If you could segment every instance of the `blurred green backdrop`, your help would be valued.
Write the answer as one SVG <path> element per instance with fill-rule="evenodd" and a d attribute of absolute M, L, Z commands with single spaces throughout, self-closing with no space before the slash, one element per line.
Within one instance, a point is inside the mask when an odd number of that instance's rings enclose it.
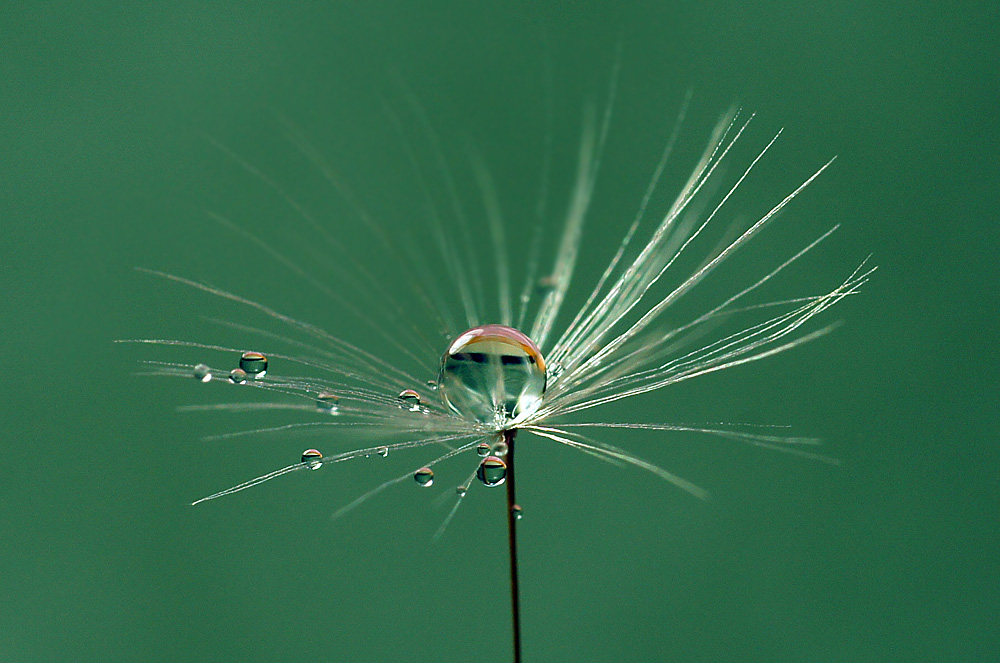
<path fill-rule="evenodd" d="M 495 171 L 505 211 L 524 220 L 535 210 L 539 173 L 549 103 L 553 119 L 551 209 L 562 208 L 584 106 L 603 103 L 616 60 L 621 72 L 608 150 L 586 242 L 595 257 L 577 278 L 588 283 L 625 229 L 686 91 L 694 91 L 685 137 L 695 146 L 733 102 L 758 113 L 762 135 L 788 127 L 758 186 L 772 204 L 835 153 L 840 159 L 781 219 L 753 256 L 786 255 L 838 222 L 844 225 L 788 284 L 797 295 L 829 287 L 871 252 L 880 269 L 872 283 L 826 317 L 847 323 L 830 336 L 772 360 L 707 377 L 601 413 L 606 420 L 779 422 L 824 439 L 839 468 L 713 440 L 615 434 L 606 437 L 708 488 L 713 499 L 702 503 L 639 471 L 619 470 L 549 444 L 521 444 L 519 455 L 525 658 L 530 661 L 983 661 L 997 658 L 996 242 L 997 232 L 996 12 L 985 3 L 426 2 L 282 3 L 7 3 L 3 10 L 0 130 L 0 302 L 6 372 L 0 546 L 0 660 L 11 661 L 509 660 L 506 566 L 500 495 L 479 491 L 438 543 L 430 540 L 446 510 L 405 484 L 334 523 L 328 514 L 398 470 L 363 462 L 284 481 L 194 509 L 189 501 L 288 462 L 309 445 L 299 437 L 203 442 L 199 437 L 241 426 L 231 415 L 177 413 L 176 406 L 220 400 L 192 383 L 134 376 L 160 350 L 113 345 L 119 338 L 160 337 L 207 340 L 210 299 L 132 270 L 137 265 L 202 279 L 264 301 L 339 334 L 362 333 L 290 274 L 275 269 L 205 214 L 213 211 L 266 236 L 288 216 L 288 206 L 213 144 L 229 146 L 330 223 L 350 225 L 280 133 L 285 118 L 300 129 L 375 210 L 402 224 L 416 185 L 390 114 L 407 114 L 407 90 L 422 103 L 454 155 L 473 145 Z"/>

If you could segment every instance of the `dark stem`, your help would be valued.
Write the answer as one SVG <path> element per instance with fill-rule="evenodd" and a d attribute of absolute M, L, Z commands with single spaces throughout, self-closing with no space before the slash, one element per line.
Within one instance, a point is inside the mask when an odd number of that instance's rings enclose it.
<path fill-rule="evenodd" d="M 521 663 L 520 612 L 516 528 L 517 514 L 515 494 L 515 475 L 514 438 L 517 430 L 508 430 L 503 432 L 504 440 L 508 447 L 506 458 L 507 469 L 506 478 L 509 545 L 510 576 L 514 663 Z"/>

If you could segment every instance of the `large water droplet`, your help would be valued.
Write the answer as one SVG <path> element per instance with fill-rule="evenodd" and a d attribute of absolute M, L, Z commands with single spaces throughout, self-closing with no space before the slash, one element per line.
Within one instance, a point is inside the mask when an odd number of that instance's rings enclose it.
<path fill-rule="evenodd" d="M 405 389 L 398 395 L 398 399 L 402 402 L 401 406 L 414 412 L 419 411 L 420 399 L 418 392 L 412 389 Z"/>
<path fill-rule="evenodd" d="M 477 471 L 477 478 L 485 485 L 491 487 L 500 485 L 505 482 L 507 471 L 507 467 L 504 461 L 495 456 L 488 456 L 481 463 Z"/>
<path fill-rule="evenodd" d="M 331 392 L 324 391 L 317 394 L 316 405 L 318 411 L 336 415 L 338 412 L 339 397 L 335 394 Z"/>
<path fill-rule="evenodd" d="M 424 487 L 429 487 L 433 484 L 434 478 L 434 474 L 432 469 L 428 467 L 424 467 L 417 470 L 414 474 L 414 479 L 419 486 Z"/>
<path fill-rule="evenodd" d="M 263 377 L 266 373 L 268 365 L 268 359 L 264 354 L 252 351 L 247 351 L 242 354 L 239 364 L 240 368 L 253 378 L 258 378 Z"/>
<path fill-rule="evenodd" d="M 247 374 L 244 370 L 239 368 L 235 368 L 230 372 L 229 379 L 232 383 L 241 385 L 246 384 L 247 380 Z"/>
<path fill-rule="evenodd" d="M 201 382 L 206 383 L 212 381 L 212 375 L 210 367 L 206 364 L 200 363 L 195 366 L 193 370 L 193 375 L 195 379 Z"/>
<path fill-rule="evenodd" d="M 308 449 L 302 453 L 301 462 L 307 463 L 311 470 L 319 470 L 322 466 L 322 453 L 315 449 Z"/>
<path fill-rule="evenodd" d="M 443 359 L 438 381 L 439 390 L 448 406 L 459 415 L 490 424 L 501 423 L 534 412 L 541 404 L 546 382 L 545 363 L 539 350 L 531 339 L 518 330 L 500 325 L 485 325 L 467 330 L 451 343 Z"/>

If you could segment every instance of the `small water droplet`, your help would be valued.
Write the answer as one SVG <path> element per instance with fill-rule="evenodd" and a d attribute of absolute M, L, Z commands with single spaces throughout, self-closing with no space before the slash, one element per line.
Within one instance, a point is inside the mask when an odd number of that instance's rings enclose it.
<path fill-rule="evenodd" d="M 521 520 L 523 516 L 523 508 L 519 505 L 515 504 L 512 508 L 512 513 L 516 521 L 517 520 Z"/>
<path fill-rule="evenodd" d="M 457 487 L 456 488 L 456 494 L 460 497 L 465 497 L 468 489 L 467 486 L 461 485 Z"/>
<path fill-rule="evenodd" d="M 489 455 L 490 451 L 490 445 L 484 442 L 477 445 L 476 449 L 477 453 L 480 457 L 485 457 Z"/>
<path fill-rule="evenodd" d="M 547 275 L 538 279 L 537 288 L 540 295 L 546 295 L 556 289 L 559 284 L 558 277 L 551 275 Z"/>
<path fill-rule="evenodd" d="M 338 412 L 339 397 L 335 394 L 331 392 L 324 391 L 317 394 L 316 407 L 319 411 L 331 414 L 337 414 Z"/>
<path fill-rule="evenodd" d="M 239 368 L 235 368 L 230 372 L 229 379 L 232 383 L 237 384 L 246 384 L 247 380 L 247 374 L 244 370 Z"/>
<path fill-rule="evenodd" d="M 397 396 L 402 403 L 401 407 L 415 412 L 420 410 L 420 397 L 417 391 L 410 389 L 405 389 Z"/>
<path fill-rule="evenodd" d="M 428 467 L 422 467 L 414 473 L 414 479 L 419 486 L 423 487 L 429 487 L 433 484 L 434 476 L 433 470 Z"/>
<path fill-rule="evenodd" d="M 212 381 L 212 375 L 210 367 L 206 364 L 200 363 L 195 366 L 193 370 L 193 375 L 195 379 L 201 382 L 206 383 Z"/>
<path fill-rule="evenodd" d="M 315 449 L 308 449 L 302 453 L 301 462 L 308 463 L 309 468 L 312 470 L 319 470 L 322 466 L 322 453 Z"/>
<path fill-rule="evenodd" d="M 492 487 L 500 485 L 505 482 L 507 471 L 507 467 L 504 461 L 496 456 L 488 456 L 481 463 L 477 472 L 477 476 L 482 483 L 487 486 Z"/>
<path fill-rule="evenodd" d="M 260 378 L 267 374 L 268 360 L 264 354 L 252 351 L 248 351 L 243 353 L 240 359 L 239 366 L 244 371 L 252 378 Z"/>
<path fill-rule="evenodd" d="M 388 447 L 384 446 L 382 446 L 377 449 L 377 454 L 381 457 L 386 458 L 389 452 L 389 451 Z"/>
<path fill-rule="evenodd" d="M 493 455 L 498 456 L 506 456 L 508 452 L 508 447 L 507 443 L 501 441 L 493 446 L 492 451 Z"/>

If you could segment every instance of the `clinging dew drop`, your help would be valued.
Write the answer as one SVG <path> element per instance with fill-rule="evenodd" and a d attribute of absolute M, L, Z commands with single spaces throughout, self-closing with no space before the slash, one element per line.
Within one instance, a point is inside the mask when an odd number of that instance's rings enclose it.
<path fill-rule="evenodd" d="M 401 402 L 401 407 L 415 412 L 419 411 L 421 400 L 418 392 L 412 389 L 406 389 L 399 393 L 398 398 Z"/>
<path fill-rule="evenodd" d="M 503 460 L 495 456 L 488 456 L 481 463 L 477 471 L 477 477 L 485 486 L 492 487 L 500 485 L 505 482 L 507 474 L 507 465 Z"/>
<path fill-rule="evenodd" d="M 337 414 L 339 410 L 339 397 L 331 392 L 323 391 L 318 394 L 316 398 L 316 407 L 318 411 L 330 414 Z"/>
<path fill-rule="evenodd" d="M 193 370 L 193 375 L 195 379 L 201 382 L 206 383 L 212 381 L 212 373 L 210 367 L 204 363 L 200 363 L 195 366 Z"/>
<path fill-rule="evenodd" d="M 434 481 L 434 473 L 432 469 L 428 467 L 424 467 L 417 470 L 414 474 L 414 479 L 419 486 L 423 487 L 430 487 Z"/>
<path fill-rule="evenodd" d="M 322 466 L 322 453 L 316 449 L 308 449 L 302 453 L 301 460 L 302 463 L 307 463 L 311 470 L 319 470 Z"/>
<path fill-rule="evenodd" d="M 242 354 L 240 359 L 239 366 L 247 375 L 253 378 L 260 378 L 266 375 L 268 364 L 268 358 L 262 353 L 251 351 L 247 351 Z"/>

